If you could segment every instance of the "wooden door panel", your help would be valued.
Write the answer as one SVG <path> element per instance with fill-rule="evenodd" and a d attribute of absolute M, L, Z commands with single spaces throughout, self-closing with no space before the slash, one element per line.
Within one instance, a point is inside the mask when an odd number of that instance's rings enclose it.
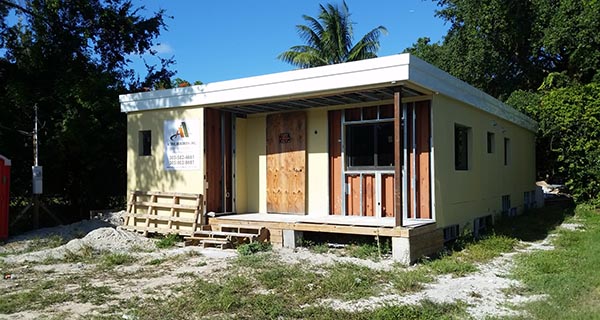
<path fill-rule="evenodd" d="M 267 212 L 305 214 L 305 206 L 306 154 L 306 112 L 292 112 L 290 113 L 272 114 L 267 116 L 266 142 L 267 156 Z"/>
<path fill-rule="evenodd" d="M 206 173 L 206 178 L 208 186 L 206 192 L 206 208 L 207 212 L 223 212 L 222 199 L 222 186 L 221 139 L 221 119 L 219 110 L 206 108 L 204 110 L 205 141 Z"/>

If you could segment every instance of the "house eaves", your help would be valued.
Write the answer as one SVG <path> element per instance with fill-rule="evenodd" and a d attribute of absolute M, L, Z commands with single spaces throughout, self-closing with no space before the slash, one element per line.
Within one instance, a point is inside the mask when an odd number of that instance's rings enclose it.
<path fill-rule="evenodd" d="M 404 97 L 438 93 L 468 104 L 535 132 L 537 128 L 535 121 L 479 90 L 435 67 L 409 54 L 395 55 L 353 62 L 238 79 L 188 87 L 128 94 L 119 97 L 122 112 L 133 112 L 149 110 L 185 107 L 217 107 L 240 113 L 249 113 L 294 110 L 325 106 L 331 106 L 391 99 L 396 88 L 402 85 L 402 93 Z"/>

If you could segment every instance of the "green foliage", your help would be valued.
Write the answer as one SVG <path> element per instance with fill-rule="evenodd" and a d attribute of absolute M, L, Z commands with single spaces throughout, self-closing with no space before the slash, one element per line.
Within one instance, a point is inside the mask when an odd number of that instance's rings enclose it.
<path fill-rule="evenodd" d="M 474 0 L 436 0 L 440 8 L 436 14 L 450 25 L 449 30 L 441 43 L 432 43 L 426 38 L 422 38 L 405 51 L 416 55 L 474 86 L 504 101 L 515 90 L 534 90 L 541 86 L 547 75 L 554 73 L 563 74 L 568 78 L 585 84 L 593 80 L 600 69 L 600 37 L 597 32 L 600 28 L 600 19 L 597 18 L 600 11 L 600 2 L 584 0 L 534 1 L 515 1 L 493 0 L 483 2 Z"/>
<path fill-rule="evenodd" d="M 305 15 L 302 16 L 308 25 L 297 25 L 299 35 L 307 44 L 292 47 L 277 57 L 281 60 L 301 68 L 307 68 L 372 58 L 376 57 L 379 46 L 379 37 L 387 32 L 385 27 L 379 26 L 366 33 L 357 43 L 353 44 L 353 23 L 350 18 L 350 13 L 344 0 L 341 6 L 330 4 L 320 6 L 320 12 L 317 18 Z"/>
<path fill-rule="evenodd" d="M 180 240 L 178 235 L 176 234 L 168 234 L 166 235 L 156 242 L 156 247 L 160 249 L 165 249 L 170 248 L 176 245 L 179 241 Z"/>
<path fill-rule="evenodd" d="M 563 181 L 577 200 L 586 201 L 600 198 L 600 164 L 598 160 L 600 156 L 600 83 L 593 82 L 585 85 L 576 83 L 563 87 L 555 88 L 550 84 L 544 87 L 552 89 L 535 93 L 520 91 L 514 93 L 508 101 L 518 109 L 523 111 L 538 121 L 539 127 L 537 150 L 537 158 L 538 176 L 543 177 L 547 175 L 556 180 Z M 565 84 L 561 80 L 557 80 L 559 84 Z M 549 79 L 548 83 L 557 83 Z"/>
<path fill-rule="evenodd" d="M 18 130 L 30 132 L 33 126 L 33 106 L 38 105 L 40 125 L 40 162 L 44 167 L 44 195 L 59 195 L 67 207 L 60 210 L 65 221 L 72 219 L 66 212 L 78 218 L 87 217 L 89 209 L 110 207 L 125 194 L 126 121 L 118 106 L 118 95 L 146 87 L 153 87 L 155 82 L 165 78 L 170 80 L 169 60 L 163 60 L 163 67 L 149 66 L 149 76 L 142 82 L 129 65 L 129 57 L 151 54 L 155 39 L 165 27 L 165 14 L 162 10 L 144 17 L 144 11 L 127 0 L 104 1 L 64 0 L 39 1 L 27 0 L 22 1 L 6 0 L 0 6 L 0 42 L 3 48 L 0 60 L 0 150 L 13 160 L 11 190 L 15 196 L 28 196 L 30 192 L 31 168 L 31 137 L 20 134 Z M 6 18 L 9 11 L 12 18 Z"/>
<path fill-rule="evenodd" d="M 262 242 L 251 242 L 253 243 L 243 244 L 237 247 L 237 250 L 240 255 L 245 256 L 251 255 L 256 253 L 258 252 L 262 252 L 271 250 L 271 245 L 270 243 Z"/>

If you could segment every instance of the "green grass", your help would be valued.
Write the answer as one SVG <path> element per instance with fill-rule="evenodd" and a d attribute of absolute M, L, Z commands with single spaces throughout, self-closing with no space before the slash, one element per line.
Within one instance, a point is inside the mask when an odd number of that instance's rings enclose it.
<path fill-rule="evenodd" d="M 62 285 L 58 284 L 54 281 L 41 281 L 31 288 L 12 293 L 2 294 L 2 298 L 0 300 L 0 314 L 10 314 L 26 310 L 38 310 L 43 309 L 52 305 L 61 303 L 72 300 L 72 296 L 63 289 Z"/>
<path fill-rule="evenodd" d="M 522 255 L 517 260 L 514 276 L 523 282 L 530 293 L 535 294 L 548 295 L 547 299 L 528 304 L 525 308 L 532 318 L 541 319 L 600 319 L 600 213 L 592 207 L 581 205 L 575 209 L 575 218 L 584 225 L 586 231 L 559 230 L 553 244 L 556 246 L 554 250 L 534 252 L 528 255 Z"/>
<path fill-rule="evenodd" d="M 349 245 L 345 250 L 348 256 L 349 256 L 361 259 L 369 259 L 377 261 L 381 259 L 383 255 L 387 255 L 391 254 L 391 245 L 389 241 L 385 241 L 378 243 L 373 243 L 353 244 Z"/>
<path fill-rule="evenodd" d="M 122 265 L 126 265 L 130 264 L 134 261 L 133 257 L 127 254 L 123 253 L 107 253 L 101 256 L 101 260 L 99 266 L 103 268 L 112 268 L 116 266 Z"/>
<path fill-rule="evenodd" d="M 461 277 L 478 270 L 478 268 L 471 262 L 466 261 L 458 256 L 446 256 L 433 260 L 424 262 L 425 269 L 429 270 L 435 274 L 439 275 L 444 274 L 450 274 L 456 277 Z"/>
<path fill-rule="evenodd" d="M 91 284 L 84 282 L 80 287 L 75 296 L 79 302 L 84 303 L 90 303 L 96 305 L 102 305 L 111 300 L 111 297 L 116 294 L 110 287 L 104 286 L 95 286 Z"/>

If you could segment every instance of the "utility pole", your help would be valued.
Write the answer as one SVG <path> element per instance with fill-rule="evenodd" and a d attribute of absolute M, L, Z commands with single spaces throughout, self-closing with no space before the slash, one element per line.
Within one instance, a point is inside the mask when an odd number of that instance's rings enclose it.
<path fill-rule="evenodd" d="M 34 164 L 32 168 L 32 186 L 33 208 L 33 225 L 34 229 L 39 229 L 39 214 L 40 200 L 38 195 L 42 193 L 42 169 L 39 165 L 38 148 L 38 108 L 36 103 L 34 106 L 34 128 L 32 136 Z M 36 184 L 39 179 L 39 190 Z"/>

